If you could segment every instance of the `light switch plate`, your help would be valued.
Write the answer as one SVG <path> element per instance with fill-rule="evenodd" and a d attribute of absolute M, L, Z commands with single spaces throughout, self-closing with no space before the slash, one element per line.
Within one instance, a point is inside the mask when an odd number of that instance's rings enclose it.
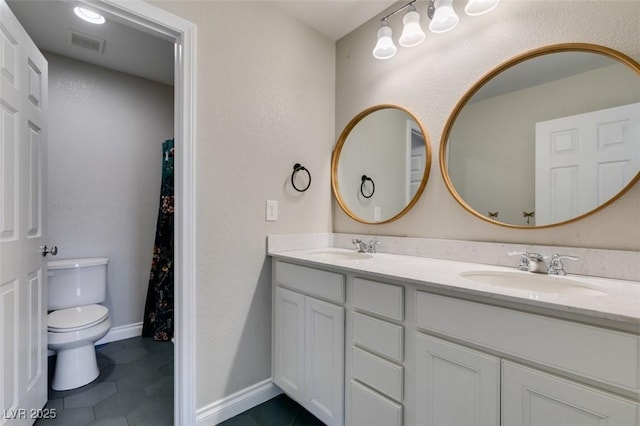
<path fill-rule="evenodd" d="M 278 202 L 275 200 L 266 200 L 265 216 L 265 220 L 268 221 L 277 221 L 278 219 Z"/>

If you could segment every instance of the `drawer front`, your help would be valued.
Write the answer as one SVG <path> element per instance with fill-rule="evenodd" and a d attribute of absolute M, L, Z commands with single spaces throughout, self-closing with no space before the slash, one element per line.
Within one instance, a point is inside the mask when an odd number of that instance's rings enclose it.
<path fill-rule="evenodd" d="M 351 395 L 350 414 L 350 425 L 355 426 L 401 426 L 403 417 L 403 409 L 402 405 L 398 404 L 371 390 L 355 382 L 353 380 L 350 384 Z"/>
<path fill-rule="evenodd" d="M 320 297 L 340 303 L 345 303 L 345 277 L 340 274 L 297 265 L 275 260 L 274 265 L 274 270 L 273 275 L 276 283 L 307 294 Z"/>
<path fill-rule="evenodd" d="M 362 382 L 388 396 L 398 401 L 402 401 L 403 395 L 403 367 L 395 364 L 363 350 L 355 347 L 352 350 L 352 376 Z"/>
<path fill-rule="evenodd" d="M 531 360 L 545 365 L 636 392 L 639 391 L 640 338 L 634 335 L 537 315 L 417 291 L 417 322 L 419 327 L 497 350 L 503 353 Z"/>
<path fill-rule="evenodd" d="M 360 309 L 398 321 L 404 320 L 404 287 L 358 278 L 353 279 L 353 306 Z"/>
<path fill-rule="evenodd" d="M 353 342 L 358 345 L 369 349 L 398 362 L 403 362 L 403 327 L 361 314 L 357 313 L 352 313 L 352 323 L 353 327 L 352 338 Z"/>

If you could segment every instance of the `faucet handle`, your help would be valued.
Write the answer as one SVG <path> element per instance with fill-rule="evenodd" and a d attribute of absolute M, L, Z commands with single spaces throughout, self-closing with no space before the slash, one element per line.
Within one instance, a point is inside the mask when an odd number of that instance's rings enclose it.
<path fill-rule="evenodd" d="M 564 266 L 562 260 L 563 259 L 575 261 L 579 260 L 580 258 L 576 256 L 559 254 L 554 254 L 551 259 L 549 267 L 549 271 L 548 271 L 550 275 L 566 275 L 566 272 L 564 270 Z"/>
<path fill-rule="evenodd" d="M 359 252 L 364 252 L 366 251 L 366 247 L 364 242 L 362 240 L 355 238 L 356 239 L 352 239 L 352 243 L 355 245 L 355 249 Z"/>
<path fill-rule="evenodd" d="M 527 251 L 510 251 L 506 253 L 510 256 L 520 255 L 521 256 L 519 266 L 518 264 L 518 269 L 524 271 L 528 271 L 529 269 L 530 258 L 529 257 L 530 253 Z"/>
<path fill-rule="evenodd" d="M 366 247 L 366 251 L 370 253 L 376 253 L 376 246 L 381 244 L 381 242 L 377 240 L 373 239 L 368 243 Z"/>

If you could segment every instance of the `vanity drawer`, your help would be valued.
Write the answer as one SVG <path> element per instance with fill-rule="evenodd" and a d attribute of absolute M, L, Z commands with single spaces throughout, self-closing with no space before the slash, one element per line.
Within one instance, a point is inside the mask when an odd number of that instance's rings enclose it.
<path fill-rule="evenodd" d="M 499 351 L 505 354 L 529 360 L 581 376 L 636 392 L 640 391 L 640 337 L 634 335 L 558 319 L 421 292 L 416 292 L 417 323 L 419 327 Z"/>
<path fill-rule="evenodd" d="M 403 421 L 403 406 L 365 387 L 354 381 L 350 381 L 350 387 L 351 393 L 350 414 L 351 420 L 349 424 L 355 426 L 401 426 Z"/>
<path fill-rule="evenodd" d="M 398 401 L 402 401 L 403 395 L 403 367 L 383 359 L 356 347 L 352 347 L 352 376 L 356 379 L 365 384 Z"/>
<path fill-rule="evenodd" d="M 395 320 L 400 321 L 404 320 L 404 291 L 403 287 L 359 278 L 355 278 L 352 283 L 353 295 L 353 307 L 360 309 L 382 316 Z"/>
<path fill-rule="evenodd" d="M 403 327 L 359 313 L 352 313 L 352 339 L 353 343 L 371 350 L 398 362 L 402 362 L 403 358 Z"/>
<path fill-rule="evenodd" d="M 345 277 L 340 274 L 297 265 L 279 261 L 275 261 L 273 275 L 276 283 L 312 296 L 316 296 L 340 303 L 345 303 Z"/>

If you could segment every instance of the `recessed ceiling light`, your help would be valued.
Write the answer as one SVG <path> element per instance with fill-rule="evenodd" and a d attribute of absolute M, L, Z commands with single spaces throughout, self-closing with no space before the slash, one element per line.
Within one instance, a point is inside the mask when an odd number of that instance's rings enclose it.
<path fill-rule="evenodd" d="M 79 7 L 75 7 L 74 12 L 77 16 L 86 21 L 95 24 L 101 24 L 105 23 L 105 18 L 101 15 L 97 13 L 87 9 Z"/>

